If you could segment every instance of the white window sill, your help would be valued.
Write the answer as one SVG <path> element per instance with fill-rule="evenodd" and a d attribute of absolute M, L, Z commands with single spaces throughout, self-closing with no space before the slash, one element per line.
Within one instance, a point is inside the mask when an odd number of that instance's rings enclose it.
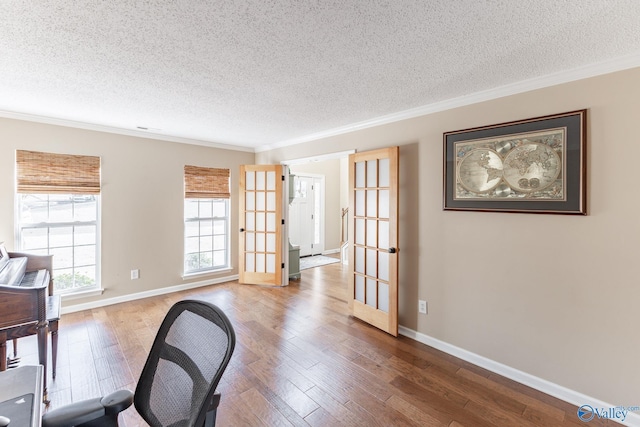
<path fill-rule="evenodd" d="M 202 271 L 191 273 L 186 273 L 182 275 L 182 280 L 186 280 L 199 277 L 210 276 L 214 274 L 225 273 L 232 271 L 232 269 L 230 268 L 223 268 L 221 269 Z"/>
<path fill-rule="evenodd" d="M 63 300 L 68 301 L 83 298 L 102 295 L 104 292 L 104 288 L 97 288 L 95 289 L 91 289 L 82 291 L 66 293 L 60 295 Z"/>

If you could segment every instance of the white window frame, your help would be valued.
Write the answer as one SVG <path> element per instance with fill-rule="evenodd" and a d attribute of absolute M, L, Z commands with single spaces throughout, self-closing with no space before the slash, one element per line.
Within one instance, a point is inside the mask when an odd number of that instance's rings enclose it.
<path fill-rule="evenodd" d="M 231 269 L 231 241 L 230 236 L 231 212 L 230 199 L 226 198 L 184 198 L 184 237 L 183 241 L 184 245 L 183 250 L 183 277 L 212 273 Z M 187 269 L 188 263 L 188 257 L 194 254 L 201 254 L 208 251 L 202 251 L 199 241 L 199 248 L 198 252 L 187 252 L 187 239 L 195 236 L 187 236 L 188 223 L 198 223 L 199 232 L 198 237 L 208 236 L 204 235 L 200 232 L 200 221 L 210 221 L 214 222 L 217 221 L 225 221 L 224 231 L 225 243 L 225 261 L 224 265 L 213 265 L 213 257 L 211 267 Z M 188 202 L 198 201 L 200 207 L 200 202 L 225 202 L 225 217 L 216 216 L 201 216 L 199 211 L 197 217 L 187 217 L 187 211 L 186 207 Z M 212 232 L 211 237 L 215 236 L 212 224 Z M 215 251 L 212 245 L 211 253 Z"/>
<path fill-rule="evenodd" d="M 65 269 L 57 268 L 55 256 L 53 262 L 54 293 L 66 296 L 93 292 L 101 289 L 101 259 L 100 255 L 101 239 L 101 198 L 99 194 L 89 194 L 85 195 L 69 194 L 70 197 L 77 197 L 90 196 L 95 198 L 96 204 L 96 217 L 95 221 L 77 221 L 55 222 L 50 221 L 40 222 L 23 222 L 22 213 L 23 196 L 35 196 L 33 194 L 16 193 L 15 212 L 15 246 L 20 251 L 26 252 L 43 253 L 50 254 L 52 249 L 49 238 L 47 238 L 47 248 L 27 248 L 23 247 L 22 230 L 29 228 L 53 228 L 91 226 L 95 226 L 96 231 L 95 240 L 95 281 L 94 285 L 61 290 L 56 288 L 56 272 Z M 54 195 L 58 196 L 61 194 L 53 193 L 36 194 L 41 197 Z M 75 264 L 75 257 L 71 269 L 83 267 Z M 47 200 L 50 209 L 51 202 Z M 75 249 L 75 243 L 70 246 Z"/>

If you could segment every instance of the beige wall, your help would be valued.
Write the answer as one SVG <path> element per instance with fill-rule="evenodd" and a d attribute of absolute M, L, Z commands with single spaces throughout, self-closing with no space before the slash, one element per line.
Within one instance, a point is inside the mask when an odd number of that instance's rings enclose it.
<path fill-rule="evenodd" d="M 183 168 L 186 164 L 199 166 L 230 168 L 232 189 L 237 188 L 239 165 L 254 163 L 254 153 L 217 149 L 36 123 L 0 118 L 0 241 L 4 240 L 8 248 L 14 248 L 14 196 L 15 150 L 19 149 L 100 156 L 102 177 L 101 210 L 102 223 L 101 248 L 102 285 L 105 290 L 103 296 L 76 300 L 73 304 L 123 296 L 164 287 L 180 285 L 237 274 L 237 233 L 231 233 L 232 270 L 224 273 L 183 280 Z M 236 192 L 232 191 L 231 207 L 232 215 L 231 231 L 238 229 L 237 218 L 238 201 Z M 140 280 L 130 280 L 130 269 L 140 268 Z"/>
<path fill-rule="evenodd" d="M 303 174 L 320 175 L 325 177 L 325 227 L 324 234 L 325 240 L 324 245 L 325 251 L 339 250 L 340 246 L 341 234 L 340 224 L 341 218 L 341 207 L 346 207 L 348 204 L 341 206 L 341 188 L 345 185 L 345 181 L 348 188 L 348 174 L 346 178 L 341 176 L 340 158 L 289 166 L 292 174 Z"/>
<path fill-rule="evenodd" d="M 640 201 L 635 175 L 640 152 L 637 128 L 640 109 L 640 69 L 636 68 L 390 124 L 258 154 L 257 161 L 265 163 L 355 149 L 359 151 L 394 145 L 400 145 L 400 324 L 461 348 L 611 404 L 636 405 L 640 395 L 640 371 L 636 366 L 640 351 L 639 329 L 640 325 L 640 286 L 637 269 Z M 442 211 L 442 132 L 582 109 L 588 108 L 588 216 L 545 215 Z M 430 314 L 417 316 L 417 298 L 428 300 Z"/>

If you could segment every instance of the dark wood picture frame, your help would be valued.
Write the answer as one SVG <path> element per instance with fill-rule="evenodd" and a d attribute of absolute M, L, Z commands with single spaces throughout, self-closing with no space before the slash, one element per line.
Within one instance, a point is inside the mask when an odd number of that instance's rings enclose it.
<path fill-rule="evenodd" d="M 444 133 L 444 186 L 443 209 L 449 210 L 532 213 L 572 214 L 586 215 L 586 119 L 587 109 Z"/>

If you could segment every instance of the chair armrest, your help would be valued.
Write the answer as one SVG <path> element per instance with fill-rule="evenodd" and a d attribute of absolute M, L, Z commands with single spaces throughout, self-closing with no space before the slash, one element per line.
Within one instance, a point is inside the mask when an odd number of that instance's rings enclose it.
<path fill-rule="evenodd" d="M 221 398 L 221 393 L 217 391 L 216 391 L 212 397 L 212 399 L 209 406 L 208 411 L 215 410 L 216 410 L 219 405 Z"/>
<path fill-rule="evenodd" d="M 42 427 L 66 427 L 85 423 L 102 417 L 116 414 L 129 407 L 133 401 L 133 393 L 128 390 L 119 390 L 104 397 L 90 399 L 70 404 L 53 410 L 46 413 L 42 418 Z"/>
<path fill-rule="evenodd" d="M 102 398 L 101 403 L 105 409 L 106 415 L 110 415 L 117 414 L 121 412 L 130 407 L 133 402 L 134 394 L 130 390 L 124 389 L 112 393 Z"/>

